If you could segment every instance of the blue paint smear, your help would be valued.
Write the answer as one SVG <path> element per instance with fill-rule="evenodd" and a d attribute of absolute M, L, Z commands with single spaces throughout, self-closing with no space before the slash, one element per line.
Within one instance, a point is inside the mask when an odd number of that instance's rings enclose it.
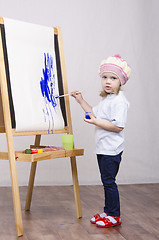
<path fill-rule="evenodd" d="M 41 77 L 40 86 L 42 95 L 45 101 L 45 109 L 43 109 L 44 119 L 46 123 L 47 119 L 49 124 L 48 133 L 50 129 L 53 132 L 54 127 L 53 110 L 56 112 L 56 108 L 58 103 L 58 99 L 54 97 L 56 96 L 54 95 L 55 85 L 55 76 L 53 66 L 53 57 L 48 53 L 44 53 L 44 64 L 43 73 L 43 77 Z"/>

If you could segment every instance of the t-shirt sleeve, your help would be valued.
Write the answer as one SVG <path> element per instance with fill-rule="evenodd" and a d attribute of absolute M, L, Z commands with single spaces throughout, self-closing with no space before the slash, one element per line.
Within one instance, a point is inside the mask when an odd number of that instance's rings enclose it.
<path fill-rule="evenodd" d="M 121 102 L 117 104 L 116 105 L 112 110 L 111 113 L 111 122 L 115 125 L 119 127 L 123 127 L 124 128 L 126 124 L 127 118 L 127 113 L 129 108 L 129 104 L 125 102 Z"/>

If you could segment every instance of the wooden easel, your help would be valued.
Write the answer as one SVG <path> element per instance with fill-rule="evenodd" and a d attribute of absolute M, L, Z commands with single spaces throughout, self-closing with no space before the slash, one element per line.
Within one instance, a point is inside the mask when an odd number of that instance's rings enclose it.
<path fill-rule="evenodd" d="M 46 152 L 34 154 L 25 154 L 24 151 L 15 151 L 13 137 L 14 136 L 35 135 L 35 142 L 34 147 L 40 146 L 40 139 L 42 134 L 48 134 L 48 131 L 24 132 L 17 132 L 12 128 L 11 119 L 10 107 L 9 102 L 9 97 L 7 85 L 6 73 L 4 57 L 4 51 L 2 41 L 2 35 L 0 31 L 0 86 L 1 90 L 0 103 L 0 133 L 6 133 L 8 152 L 0 152 L 0 159 L 10 160 L 9 161 L 11 179 L 14 210 L 17 236 L 23 236 L 23 230 L 21 210 L 21 206 L 19 193 L 19 189 L 17 177 L 16 160 L 18 161 L 31 162 L 31 167 L 30 176 L 26 201 L 25 207 L 25 211 L 30 210 L 34 181 L 36 170 L 37 162 L 43 160 L 58 158 L 70 157 L 73 181 L 76 210 L 77 218 L 83 217 L 82 216 L 81 204 L 80 200 L 79 187 L 77 170 L 76 163 L 76 156 L 83 155 L 84 151 L 83 149 L 64 150 L 60 150 L 53 152 Z M 59 48 L 60 60 L 64 90 L 64 94 L 68 94 L 65 65 L 63 47 L 61 29 L 57 26 L 54 30 L 54 34 L 57 35 Z M 65 105 L 67 121 L 67 125 L 63 130 L 59 130 L 53 131 L 53 134 L 64 133 L 69 134 L 73 134 L 70 110 L 69 98 L 67 97 L 65 100 Z M 4 24 L 3 18 L 0 18 L 0 24 Z"/>

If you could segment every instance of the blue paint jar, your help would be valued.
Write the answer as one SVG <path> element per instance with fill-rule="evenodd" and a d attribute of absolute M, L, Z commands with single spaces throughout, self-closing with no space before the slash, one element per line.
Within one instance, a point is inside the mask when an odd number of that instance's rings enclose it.
<path fill-rule="evenodd" d="M 87 119 L 91 119 L 89 115 L 90 114 L 92 113 L 90 112 L 85 112 L 85 118 Z"/>

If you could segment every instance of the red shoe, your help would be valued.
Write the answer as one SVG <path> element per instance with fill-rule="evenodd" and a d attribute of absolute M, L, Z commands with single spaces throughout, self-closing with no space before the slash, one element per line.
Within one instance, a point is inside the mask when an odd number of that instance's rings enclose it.
<path fill-rule="evenodd" d="M 103 227 L 104 228 L 116 226 L 121 224 L 122 222 L 120 217 L 117 217 L 109 216 L 107 217 L 103 220 L 97 221 L 96 224 L 98 227 Z"/>
<path fill-rule="evenodd" d="M 94 224 L 98 221 L 103 220 L 108 216 L 107 213 L 101 213 L 103 214 L 98 215 L 100 214 L 93 215 L 95 216 L 92 218 L 91 218 L 90 222 Z"/>

